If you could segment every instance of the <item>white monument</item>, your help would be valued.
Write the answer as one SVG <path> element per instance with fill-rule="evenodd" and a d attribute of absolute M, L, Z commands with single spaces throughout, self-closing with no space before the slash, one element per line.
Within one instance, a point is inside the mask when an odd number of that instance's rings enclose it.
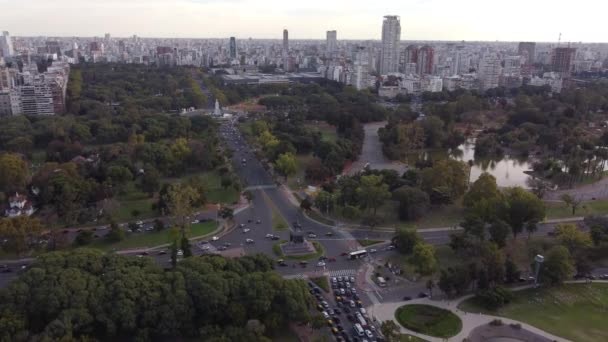
<path fill-rule="evenodd" d="M 219 101 L 216 99 L 215 103 L 215 107 L 214 114 L 216 116 L 222 116 L 222 113 L 220 109 Z"/>

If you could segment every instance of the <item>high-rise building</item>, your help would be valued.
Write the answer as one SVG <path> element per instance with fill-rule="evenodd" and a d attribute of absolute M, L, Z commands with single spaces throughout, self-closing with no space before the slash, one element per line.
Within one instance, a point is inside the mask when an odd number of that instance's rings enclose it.
<path fill-rule="evenodd" d="M 536 47 L 536 43 L 534 42 L 520 42 L 518 48 L 518 54 L 524 58 L 524 64 L 527 65 L 533 64 L 535 61 Z"/>
<path fill-rule="evenodd" d="M 288 39 L 289 41 L 288 35 L 288 31 L 289 30 L 285 29 L 283 31 L 283 51 L 285 55 L 289 52 L 289 44 Z"/>
<path fill-rule="evenodd" d="M 384 17 L 382 28 L 382 45 L 380 62 L 380 66 L 379 70 L 380 74 L 387 74 L 393 72 L 397 72 L 399 68 L 399 48 L 401 33 L 400 16 L 388 15 Z"/>
<path fill-rule="evenodd" d="M 483 55 L 479 63 L 478 72 L 478 77 L 480 81 L 481 85 L 481 90 L 485 91 L 486 90 L 498 87 L 501 67 L 501 61 L 499 57 L 494 53 L 490 53 L 486 52 Z"/>
<path fill-rule="evenodd" d="M 335 52 L 337 49 L 337 31 L 333 30 L 331 31 L 327 31 L 326 36 L 326 48 L 327 54 L 331 54 Z"/>
<path fill-rule="evenodd" d="M 564 74 L 569 74 L 572 70 L 572 66 L 575 56 L 576 52 L 576 48 L 564 47 L 558 47 L 553 50 L 551 58 L 552 71 Z"/>
<path fill-rule="evenodd" d="M 503 75 L 513 75 L 513 76 L 522 74 L 521 73 L 521 56 L 506 56 L 504 59 Z"/>
<path fill-rule="evenodd" d="M 236 41 L 235 37 L 230 37 L 229 49 L 230 51 L 230 58 L 232 59 L 236 59 L 237 50 L 236 47 Z"/>
<path fill-rule="evenodd" d="M 3 31 L 2 36 L 0 36 L 0 54 L 4 57 L 8 57 L 14 54 L 13 47 L 12 39 L 8 31 Z"/>
<path fill-rule="evenodd" d="M 434 56 L 434 50 L 430 45 L 425 45 L 419 49 L 417 59 L 417 73 L 421 75 L 428 75 L 433 74 Z"/>

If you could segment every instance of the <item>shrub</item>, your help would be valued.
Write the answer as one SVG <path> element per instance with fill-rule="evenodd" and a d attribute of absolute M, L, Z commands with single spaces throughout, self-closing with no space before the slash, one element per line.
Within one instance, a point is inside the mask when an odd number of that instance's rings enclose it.
<path fill-rule="evenodd" d="M 500 319 L 496 319 L 492 320 L 489 324 L 489 325 L 494 326 L 502 326 L 503 324 L 502 320 Z"/>
<path fill-rule="evenodd" d="M 510 326 L 511 328 L 519 330 L 520 328 L 521 330 L 521 324 L 517 323 L 511 323 Z"/>
<path fill-rule="evenodd" d="M 476 295 L 476 300 L 480 305 L 489 310 L 496 310 L 501 307 L 509 303 L 513 298 L 513 294 L 508 290 L 501 287 L 496 287 L 490 289 L 479 291 Z"/>

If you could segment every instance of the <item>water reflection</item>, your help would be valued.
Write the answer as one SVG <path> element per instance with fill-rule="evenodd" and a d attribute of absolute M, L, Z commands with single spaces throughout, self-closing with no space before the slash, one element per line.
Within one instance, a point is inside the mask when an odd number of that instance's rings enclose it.
<path fill-rule="evenodd" d="M 483 172 L 487 172 L 491 174 L 496 178 L 498 186 L 503 187 L 519 186 L 527 188 L 527 180 L 531 177 L 524 172 L 532 169 L 532 164 L 524 158 L 524 159 L 507 156 L 495 159 L 487 158 L 475 158 L 474 153 L 475 144 L 473 140 L 469 140 L 455 149 L 449 151 L 441 150 L 437 150 L 427 151 L 415 154 L 408 158 L 408 164 L 413 165 L 417 159 L 427 160 L 430 159 L 434 160 L 443 159 L 448 157 L 465 162 L 473 161 L 473 165 L 471 171 L 471 181 L 476 181 Z"/>

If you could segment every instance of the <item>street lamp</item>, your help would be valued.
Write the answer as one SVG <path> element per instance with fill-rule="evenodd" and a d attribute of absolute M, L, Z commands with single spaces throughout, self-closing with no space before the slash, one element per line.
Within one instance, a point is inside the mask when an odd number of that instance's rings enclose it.
<path fill-rule="evenodd" d="M 534 257 L 535 262 L 535 274 L 534 287 L 537 287 L 538 285 L 539 274 L 541 266 L 541 265 L 544 261 L 544 256 L 543 256 L 539 254 Z"/>

